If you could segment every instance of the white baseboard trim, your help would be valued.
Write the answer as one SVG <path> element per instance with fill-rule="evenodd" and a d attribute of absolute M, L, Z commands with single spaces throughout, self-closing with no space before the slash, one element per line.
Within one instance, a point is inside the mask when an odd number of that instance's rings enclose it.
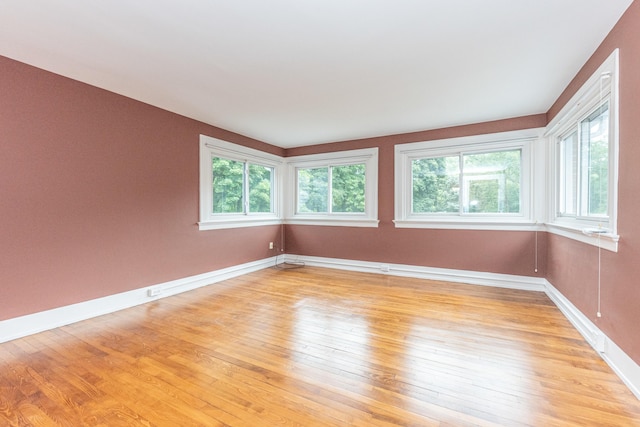
<path fill-rule="evenodd" d="M 629 388 L 636 397 L 640 400 L 640 366 L 623 351 L 551 284 L 545 279 L 533 277 L 395 264 L 293 255 L 280 256 L 256 261 L 117 294 L 6 320 L 0 322 L 0 343 L 8 341 L 149 302 L 219 282 L 273 266 L 277 262 L 302 262 L 306 265 L 337 269 L 470 284 L 524 290 L 545 292 L 572 324 Z"/>
<path fill-rule="evenodd" d="M 621 349 L 549 282 L 545 279 L 532 277 L 480 272 L 383 263 L 316 257 L 292 255 L 285 255 L 285 262 L 304 262 L 305 265 L 346 270 L 444 281 L 509 288 L 514 289 L 545 292 L 564 315 L 628 387 L 635 396 L 640 400 L 640 366 Z"/>
<path fill-rule="evenodd" d="M 562 294 L 550 283 L 550 282 L 546 281 L 545 292 L 565 316 L 592 347 L 601 354 L 603 349 L 602 332 L 581 312 Z"/>
<path fill-rule="evenodd" d="M 602 358 L 620 378 L 637 398 L 640 399 L 640 366 L 632 359 L 612 340 L 606 335 L 586 316 L 580 311 L 563 295 L 550 283 L 547 280 L 545 292 L 565 316 L 580 333 L 591 346 L 599 353 Z"/>
<path fill-rule="evenodd" d="M 350 260 L 307 256 L 291 255 L 284 255 L 286 262 L 304 262 L 305 265 L 364 272 L 434 280 L 480 285 L 541 292 L 545 291 L 546 280 L 542 278 L 462 270 L 458 270 L 428 267 L 409 265 Z"/>
<path fill-rule="evenodd" d="M 5 342 L 58 327 L 106 314 L 205 286 L 273 266 L 277 258 L 273 257 L 266 259 L 247 263 L 163 283 L 57 308 L 10 319 L 0 321 L 0 343 Z"/>

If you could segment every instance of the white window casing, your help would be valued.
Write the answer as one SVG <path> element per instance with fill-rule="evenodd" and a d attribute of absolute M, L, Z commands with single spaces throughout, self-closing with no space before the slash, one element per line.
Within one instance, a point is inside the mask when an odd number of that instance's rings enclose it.
<path fill-rule="evenodd" d="M 478 230 L 542 230 L 617 252 L 619 238 L 617 224 L 619 139 L 618 134 L 618 50 L 615 50 L 544 129 L 539 128 L 395 145 L 394 157 L 394 222 L 396 228 L 471 229 Z M 378 227 L 378 147 L 284 158 L 206 136 L 200 135 L 200 230 L 279 224 L 291 224 L 360 227 Z M 419 159 L 458 156 L 462 160 L 464 156 L 520 149 L 521 156 L 519 212 L 476 213 L 464 210 L 462 204 L 458 212 L 439 213 L 413 212 L 412 161 Z M 609 113 L 607 200 L 607 214 L 575 215 L 560 203 L 560 173 L 562 169 L 558 151 L 558 141 L 566 136 L 587 117 L 604 103 L 608 102 Z M 214 156 L 273 168 L 272 195 L 272 213 L 213 214 L 212 161 Z M 298 169 L 328 168 L 330 177 L 334 166 L 365 165 L 365 212 L 331 212 L 331 206 L 324 212 L 298 212 Z M 465 193 L 462 189 L 467 183 L 463 170 L 460 175 L 461 203 Z M 490 178 L 478 175 L 471 180 L 477 181 Z M 330 187 L 327 203 L 332 204 Z"/>
<path fill-rule="evenodd" d="M 395 145 L 395 227 L 401 228 L 479 229 L 484 230 L 519 230 L 538 229 L 541 222 L 535 209 L 543 195 L 534 193 L 534 176 L 544 172 L 544 164 L 539 160 L 541 146 L 537 143 L 542 132 L 541 128 L 472 136 Z M 520 187 L 520 213 L 416 213 L 412 212 L 412 162 L 417 159 L 451 156 L 461 156 L 509 150 L 521 150 Z M 467 180 L 463 175 L 462 184 Z"/>
<path fill-rule="evenodd" d="M 283 175 L 284 163 L 281 157 L 207 136 L 201 134 L 200 139 L 200 219 L 198 223 L 200 230 L 206 230 L 280 224 L 282 220 L 282 211 Z M 273 168 L 271 195 L 272 212 L 266 213 L 256 213 L 246 212 L 246 207 L 244 213 L 233 213 L 225 214 L 213 213 L 213 198 L 212 161 L 213 157 L 218 157 Z M 248 204 L 247 199 L 244 204 Z"/>
<path fill-rule="evenodd" d="M 290 224 L 361 227 L 378 227 L 378 148 L 372 148 L 298 156 L 286 158 L 287 168 L 287 193 L 288 197 L 285 202 L 285 223 Z M 298 190 L 298 169 L 306 169 L 353 165 L 364 164 L 365 168 L 365 208 L 363 213 L 337 213 L 331 212 L 305 213 L 297 212 L 298 201 L 299 197 Z"/>
<path fill-rule="evenodd" d="M 618 72 L 619 52 L 617 48 L 593 74 L 547 126 L 546 133 L 549 171 L 548 178 L 547 214 L 548 220 L 546 225 L 549 232 L 614 251 L 617 251 L 619 238 L 617 225 L 619 133 L 618 118 L 619 81 Z M 566 212 L 563 203 L 565 199 L 561 185 L 565 171 L 559 153 L 560 141 L 576 129 L 580 134 L 580 125 L 588 116 L 608 102 L 608 144 L 607 213 L 602 215 L 590 215 L 584 211 L 585 200 L 578 204 L 577 212 Z M 585 171 L 578 175 L 578 191 L 576 197 L 585 197 Z M 583 145 L 578 145 L 579 152 Z"/>

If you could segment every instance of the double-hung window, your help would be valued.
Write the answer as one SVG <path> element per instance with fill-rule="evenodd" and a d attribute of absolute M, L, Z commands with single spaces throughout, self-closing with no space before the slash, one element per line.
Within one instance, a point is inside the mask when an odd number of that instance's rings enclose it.
<path fill-rule="evenodd" d="M 541 131 L 533 130 L 397 145 L 395 155 L 396 227 L 419 228 L 492 228 L 514 227 L 532 224 L 532 145 Z"/>
<path fill-rule="evenodd" d="M 549 215 L 551 231 L 565 236 L 592 243 L 594 239 L 587 236 L 592 235 L 597 236 L 597 244 L 612 250 L 617 250 L 617 179 L 618 157 L 617 122 L 617 70 L 618 54 L 616 50 L 590 78 L 552 121 L 548 127 L 549 149 L 551 160 L 551 180 L 553 184 Z"/>
<path fill-rule="evenodd" d="M 200 229 L 211 229 L 276 224 L 280 222 L 279 207 L 281 158 L 273 155 L 205 136 L 201 136 L 200 149 Z"/>
<path fill-rule="evenodd" d="M 320 225 L 338 225 L 372 227 L 377 226 L 377 148 L 292 157 L 287 159 L 289 171 L 288 178 L 290 185 L 288 194 L 292 196 L 288 203 L 286 219 L 288 223 Z"/>
<path fill-rule="evenodd" d="M 557 215 L 563 217 L 578 218 L 600 222 L 608 222 L 609 164 L 609 100 L 598 105 L 583 118 L 569 128 L 565 135 L 559 137 L 555 148 L 558 159 L 558 204 Z"/>
<path fill-rule="evenodd" d="M 455 214 L 459 215 L 476 213 L 481 214 L 519 214 L 521 203 L 521 180 L 522 150 L 519 146 L 512 149 L 484 152 L 462 152 L 458 154 L 439 157 L 419 157 L 411 160 L 411 213 L 415 215 L 424 214 Z"/>

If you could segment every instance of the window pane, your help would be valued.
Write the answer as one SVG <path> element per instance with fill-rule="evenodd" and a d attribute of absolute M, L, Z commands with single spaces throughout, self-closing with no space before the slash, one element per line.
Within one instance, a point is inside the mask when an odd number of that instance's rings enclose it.
<path fill-rule="evenodd" d="M 257 165 L 249 164 L 249 211 L 256 213 L 268 213 L 273 211 L 271 199 L 271 188 L 272 184 L 273 168 Z"/>
<path fill-rule="evenodd" d="M 575 131 L 560 142 L 559 149 L 560 153 L 559 206 L 559 213 L 565 215 L 577 215 L 578 187 L 578 136 Z"/>
<path fill-rule="evenodd" d="M 298 203 L 297 212 L 302 213 L 328 213 L 328 167 L 319 168 L 298 169 Z"/>
<path fill-rule="evenodd" d="M 332 167 L 332 212 L 336 213 L 345 213 L 350 212 L 361 213 L 365 212 L 365 164 L 356 164 L 354 165 Z"/>
<path fill-rule="evenodd" d="M 609 167 L 608 154 L 609 114 L 608 103 L 598 109 L 581 123 L 582 167 L 582 204 L 583 214 L 590 216 L 607 216 L 608 210 L 608 175 Z"/>
<path fill-rule="evenodd" d="M 213 198 L 213 213 L 243 213 L 243 185 L 244 163 L 217 157 L 213 157 L 212 162 Z"/>
<path fill-rule="evenodd" d="M 459 213 L 459 156 L 453 156 L 451 157 L 425 158 L 412 161 L 412 213 Z"/>
<path fill-rule="evenodd" d="M 513 150 L 488 153 L 463 155 L 463 211 L 470 213 L 520 213 L 520 192 L 521 150 Z"/>

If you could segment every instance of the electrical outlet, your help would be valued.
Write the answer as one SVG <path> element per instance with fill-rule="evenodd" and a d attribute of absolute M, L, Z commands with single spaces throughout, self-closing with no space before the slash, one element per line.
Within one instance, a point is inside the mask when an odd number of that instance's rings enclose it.
<path fill-rule="evenodd" d="M 274 244 L 273 242 L 269 242 L 269 248 L 270 250 L 274 249 Z"/>

